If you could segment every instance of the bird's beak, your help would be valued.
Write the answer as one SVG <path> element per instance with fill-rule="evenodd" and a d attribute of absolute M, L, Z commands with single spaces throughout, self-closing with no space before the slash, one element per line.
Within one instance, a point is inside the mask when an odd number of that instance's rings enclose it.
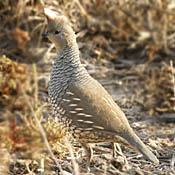
<path fill-rule="evenodd" d="M 48 34 L 48 32 L 46 31 L 42 33 L 42 37 L 45 38 L 47 38 Z"/>

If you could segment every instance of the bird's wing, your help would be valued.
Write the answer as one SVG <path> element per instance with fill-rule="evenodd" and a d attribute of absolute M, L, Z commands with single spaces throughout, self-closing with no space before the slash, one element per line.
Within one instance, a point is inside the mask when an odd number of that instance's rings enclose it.
<path fill-rule="evenodd" d="M 90 130 L 90 128 L 94 130 L 98 130 L 115 133 L 119 133 L 126 129 L 129 125 L 127 120 L 124 114 L 119 107 L 113 100 L 112 98 L 107 92 L 96 80 L 92 79 L 90 82 L 82 84 L 83 83 L 74 83 L 70 84 L 64 96 L 62 101 L 61 106 L 65 111 L 64 115 L 73 122 L 76 126 L 86 128 Z"/>

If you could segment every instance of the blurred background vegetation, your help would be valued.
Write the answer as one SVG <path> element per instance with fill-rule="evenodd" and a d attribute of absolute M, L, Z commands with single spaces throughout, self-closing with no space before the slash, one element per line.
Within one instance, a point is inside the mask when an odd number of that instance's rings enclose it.
<path fill-rule="evenodd" d="M 77 35 L 77 39 L 82 57 L 82 61 L 86 66 L 91 75 L 98 79 L 109 91 L 120 104 L 123 108 L 129 108 L 131 105 L 139 109 L 135 111 L 131 111 L 128 115 L 130 121 L 135 122 L 138 120 L 148 119 L 148 116 L 162 117 L 166 121 L 174 118 L 175 106 L 175 0 L 144 0 L 140 1 L 134 0 L 39 0 L 0 0 L 0 156 L 0 160 L 5 163 L 1 166 L 0 164 L 0 174 L 24 174 L 37 172 L 42 158 L 47 162 L 48 175 L 54 173 L 55 169 L 48 163 L 52 162 L 49 158 L 38 127 L 35 122 L 28 102 L 30 103 L 36 115 L 46 131 L 47 138 L 53 150 L 57 153 L 57 157 L 60 158 L 67 156 L 67 148 L 62 138 L 67 133 L 62 133 L 60 127 L 48 118 L 52 118 L 52 113 L 49 105 L 47 102 L 47 89 L 51 67 L 55 53 L 55 49 L 52 44 L 43 40 L 41 36 L 46 26 L 46 21 L 43 14 L 43 9 L 48 8 L 68 17 Z M 170 155 L 169 151 L 175 145 L 169 140 L 157 138 L 160 133 L 164 130 L 167 134 L 171 134 L 170 127 L 173 128 L 173 125 L 165 125 L 164 128 L 156 135 L 155 142 L 158 146 L 154 148 L 161 150 L 166 146 L 163 153 Z M 152 132 L 142 128 L 148 135 L 158 132 L 160 125 Z M 173 172 L 169 164 L 166 164 L 167 171 L 165 173 Z M 161 173 L 161 166 L 154 171 Z"/>

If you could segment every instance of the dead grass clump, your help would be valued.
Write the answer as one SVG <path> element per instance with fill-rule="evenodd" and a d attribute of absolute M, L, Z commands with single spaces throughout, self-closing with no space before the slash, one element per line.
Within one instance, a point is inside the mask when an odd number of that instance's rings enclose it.
<path fill-rule="evenodd" d="M 45 171 L 47 170 L 51 170 L 54 166 L 53 160 L 51 156 L 49 156 L 47 148 L 42 138 L 40 129 L 36 123 L 35 119 L 29 115 L 29 117 L 25 116 L 14 116 L 13 114 L 9 114 L 8 119 L 0 123 L 0 148 L 7 149 L 11 153 L 12 153 L 18 157 L 14 157 L 9 164 L 11 165 L 11 170 L 13 173 L 22 171 L 29 172 L 32 168 L 32 171 L 37 172 L 40 167 L 40 162 L 42 158 L 44 161 L 44 167 Z M 57 158 L 61 159 L 68 155 L 68 149 L 65 142 L 63 138 L 65 137 L 69 138 L 59 125 L 53 121 L 43 122 L 43 116 L 36 111 L 36 115 L 39 121 L 42 125 L 46 134 L 47 139 L 51 147 L 53 152 L 55 153 Z"/>
<path fill-rule="evenodd" d="M 117 1 L 112 0 L 106 1 L 102 0 L 96 1 L 79 1 L 77 0 L 75 4 L 79 7 L 80 11 L 80 15 L 78 16 L 85 18 L 80 20 L 85 22 L 79 26 L 86 25 L 87 29 L 85 33 L 92 33 L 97 34 L 101 33 L 106 38 L 118 41 L 111 44 L 113 45 L 108 44 L 114 49 L 127 48 L 136 48 L 140 46 L 145 49 L 150 47 L 157 48 L 155 53 L 162 51 L 166 53 L 171 55 L 175 46 L 174 34 L 174 16 L 175 18 L 173 1 L 141 1 L 143 2 L 132 0 L 134 1 L 125 1 L 125 2 L 117 0 Z M 71 9 L 67 9 L 67 11 L 72 18 L 73 18 L 74 13 L 71 13 Z M 151 60 L 155 57 L 150 57 Z"/>
<path fill-rule="evenodd" d="M 0 4 L 0 15 L 2 20 L 1 21 L 0 31 L 2 34 L 0 37 L 1 41 L 0 46 L 1 50 L 0 55 L 4 54 L 11 58 L 18 60 L 25 61 L 20 59 L 25 57 L 29 56 L 30 60 L 33 54 L 33 52 L 29 49 L 31 48 L 35 48 L 39 45 L 40 37 L 38 37 L 42 31 L 42 26 L 37 23 L 43 21 L 43 18 L 42 18 L 36 15 L 43 10 L 32 1 L 14 0 L 16 1 L 1 1 Z"/>
<path fill-rule="evenodd" d="M 173 112 L 175 111 L 174 86 L 175 86 L 174 81 L 175 73 L 175 69 L 169 65 L 165 64 L 160 67 L 156 67 L 154 66 L 149 69 L 145 69 L 144 72 L 140 73 L 141 76 L 143 81 L 141 81 L 141 83 L 143 87 L 144 90 L 142 95 L 144 103 L 143 104 L 145 109 L 149 110 L 151 115 L 152 114 L 155 112 Z"/>
<path fill-rule="evenodd" d="M 11 161 L 11 157 L 7 149 L 0 149 L 0 163 L 1 161 L 0 166 L 0 174 L 7 175 L 9 175 L 9 166 Z"/>
<path fill-rule="evenodd" d="M 15 172 L 17 171 L 22 172 L 20 171 L 30 172 L 27 170 L 32 168 L 36 172 L 39 168 L 41 159 L 45 160 L 44 161 L 45 171 L 50 169 L 54 167 L 53 158 L 49 156 L 47 148 L 45 144 L 41 135 L 41 131 L 36 123 L 35 119 L 30 116 L 29 117 L 21 116 L 15 116 L 11 114 L 8 120 L 0 122 L 0 148 L 7 149 L 11 153 L 12 153 L 18 157 L 14 157 L 9 164 L 11 163 L 11 171 Z M 68 155 L 68 149 L 63 139 L 66 135 L 67 139 L 66 133 L 62 131 L 62 127 L 53 121 L 46 122 L 42 122 L 42 116 L 36 112 L 37 118 L 41 122 L 46 134 L 47 139 L 51 147 L 53 152 L 55 153 L 57 158 L 61 159 Z M 26 167 L 30 165 L 30 168 Z"/>
<path fill-rule="evenodd" d="M 43 47 L 41 43 L 41 34 L 44 29 L 44 23 L 43 8 L 49 7 L 49 8 L 67 16 L 73 24 L 75 31 L 80 33 L 79 38 L 84 42 L 86 42 L 86 38 L 91 41 L 95 35 L 100 34 L 104 36 L 108 43 L 104 50 L 117 50 L 112 54 L 116 55 L 118 51 L 122 51 L 127 48 L 131 49 L 140 48 L 147 50 L 148 49 L 153 54 L 148 54 L 150 60 L 154 59 L 154 54 L 158 52 L 163 52 L 171 56 L 175 47 L 175 42 L 174 37 L 175 33 L 174 28 L 174 17 L 175 19 L 173 0 L 167 1 L 142 1 L 142 2 L 134 0 L 130 1 L 110 0 L 106 1 L 102 0 L 94 1 L 89 0 L 85 1 L 76 0 L 72 2 L 71 0 L 62 1 L 60 0 L 47 1 L 49 0 L 35 1 L 29 1 L 17 0 L 13 2 L 9 1 L 1 2 L 0 5 L 1 10 L 0 13 L 3 22 L 1 23 L 0 32 L 3 33 L 0 37 L 1 41 L 0 47 L 5 55 L 18 59 L 21 56 L 25 55 L 26 57 L 31 56 L 38 57 L 38 54 L 32 52 L 32 48 L 37 48 L 38 51 Z M 109 53 L 106 58 L 110 55 Z"/>
<path fill-rule="evenodd" d="M 33 107 L 33 109 L 40 123 L 42 123 L 44 129 L 46 133 L 46 136 L 49 142 L 52 146 L 53 151 L 56 152 L 59 158 L 64 157 L 68 151 L 62 138 L 67 134 L 63 132 L 61 126 L 54 121 L 47 120 L 47 118 L 43 118 L 43 114 L 40 108 L 43 102 L 39 101 L 38 96 L 38 87 L 37 76 L 35 66 L 33 66 L 33 78 L 29 72 L 30 68 L 25 65 L 11 60 L 5 56 L 2 56 L 0 60 L 0 80 L 1 84 L 0 89 L 0 107 L 3 109 L 2 114 L 2 120 L 0 123 L 0 148 L 7 148 L 9 152 L 13 153 L 15 152 L 23 159 L 27 158 L 39 162 L 41 158 L 47 159 L 48 155 L 47 149 L 42 137 L 40 129 L 36 123 L 35 119 L 32 116 L 30 108 L 28 105 L 28 101 Z M 49 167 L 49 163 L 52 163 L 50 158 L 45 165 Z M 45 113 L 45 116 L 49 117 L 49 113 Z M 13 166 L 16 167 L 16 164 Z M 13 160 L 14 162 L 17 160 Z"/>
<path fill-rule="evenodd" d="M 27 111 L 27 107 L 26 107 L 23 102 L 24 100 L 24 96 L 23 98 L 22 93 L 20 90 L 20 86 L 26 93 L 30 93 L 32 89 L 31 85 L 30 84 L 30 76 L 28 68 L 26 65 L 22 64 L 16 62 L 11 60 L 4 55 L 0 58 L 0 102 L 1 106 L 2 106 L 12 112 L 12 111 L 17 110 L 22 110 Z"/>

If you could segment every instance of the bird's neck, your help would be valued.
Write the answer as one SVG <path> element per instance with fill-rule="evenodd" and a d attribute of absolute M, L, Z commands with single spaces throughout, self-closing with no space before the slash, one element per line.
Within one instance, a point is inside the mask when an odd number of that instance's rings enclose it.
<path fill-rule="evenodd" d="M 79 80 L 81 77 L 82 81 L 88 74 L 86 70 L 83 65 L 82 65 L 80 61 L 79 50 L 77 43 L 75 42 L 74 44 L 70 46 L 66 46 L 65 48 L 60 51 L 59 52 L 56 57 L 55 62 L 53 66 L 53 72 L 62 74 L 62 76 L 67 76 L 67 78 L 71 78 L 77 79 L 77 76 Z"/>
<path fill-rule="evenodd" d="M 66 46 L 60 50 L 57 50 L 57 55 L 55 60 L 55 64 L 58 64 L 56 65 L 63 68 L 67 68 L 67 66 L 74 68 L 76 68 L 80 66 L 81 64 L 79 54 L 79 50 L 77 44 L 75 43 L 74 45 L 70 46 Z"/>

